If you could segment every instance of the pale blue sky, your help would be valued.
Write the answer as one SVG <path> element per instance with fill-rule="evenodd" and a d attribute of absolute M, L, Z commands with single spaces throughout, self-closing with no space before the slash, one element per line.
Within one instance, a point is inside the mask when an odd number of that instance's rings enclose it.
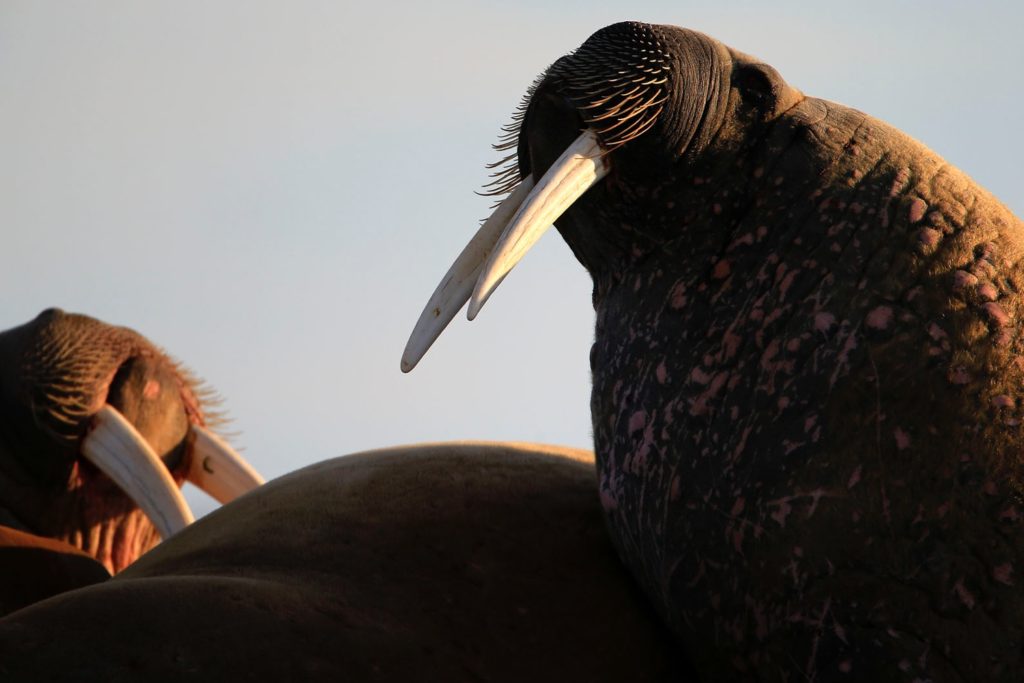
<path fill-rule="evenodd" d="M 0 329 L 22 323 L 52 305 L 133 327 L 171 351 L 221 392 L 245 453 L 267 477 L 357 449 L 429 440 L 473 438 L 530 440 L 589 446 L 588 358 L 592 321 L 588 278 L 553 232 L 517 267 L 475 323 L 457 319 L 411 376 L 399 373 L 399 355 L 426 298 L 490 205 L 473 193 L 487 179 L 483 165 L 496 157 L 489 147 L 536 73 L 603 25 L 628 18 L 689 26 L 772 63 L 796 88 L 866 110 L 922 140 L 1023 214 L 1024 192 L 1021 187 L 1024 42 L 1018 38 L 1024 17 L 1018 3 L 908 2 L 558 2 L 493 3 L 173 2 L 6 2 L 0 4 L 0 281 Z M 211 508 L 197 493 L 189 495 L 199 513 Z"/>

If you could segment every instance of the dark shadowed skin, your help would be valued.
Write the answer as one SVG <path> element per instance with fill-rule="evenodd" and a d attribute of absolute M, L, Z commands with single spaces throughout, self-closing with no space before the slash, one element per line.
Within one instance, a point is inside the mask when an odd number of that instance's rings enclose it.
<path fill-rule="evenodd" d="M 51 680 L 146 681 L 324 680 L 329 681 L 685 681 L 678 651 L 620 563 L 606 535 L 595 490 L 592 454 L 543 446 L 464 443 L 398 448 L 332 459 L 278 479 L 197 521 L 106 583 L 61 595 L 0 620 L 0 679 L 6 682 Z"/>
<path fill-rule="evenodd" d="M 1021 333 L 1024 227 L 1000 202 L 915 140 L 857 110 L 805 96 L 785 83 L 775 70 L 706 36 L 673 27 L 620 23 L 597 32 L 576 52 L 556 62 L 537 85 L 523 121 L 518 155 L 521 174 L 539 177 L 589 122 L 610 151 L 611 172 L 557 220 L 558 230 L 593 278 L 597 333 L 591 354 L 593 423 L 602 501 L 616 546 L 644 589 L 685 642 L 707 680 L 1018 680 L 1024 668 L 1024 549 L 1021 465 L 1024 363 Z M 660 104 L 636 115 L 646 129 L 629 141 L 600 116 L 627 96 L 599 83 L 642 66 L 667 73 Z"/>
<path fill-rule="evenodd" d="M 0 573 L 3 577 L 0 587 L 0 617 L 56 594 L 104 581 L 110 577 L 108 571 L 90 556 L 64 542 L 44 537 L 33 535 L 0 525 Z"/>
<path fill-rule="evenodd" d="M 28 324 L 0 332 L 0 525 L 67 542 L 98 560 L 111 572 L 118 572 L 159 541 L 159 535 L 137 505 L 78 451 L 90 427 L 92 415 L 106 403 L 118 409 L 150 443 L 180 485 L 187 469 L 188 425 L 205 421 L 196 383 L 179 366 L 145 338 L 130 329 L 109 325 L 89 317 L 49 308 Z"/>

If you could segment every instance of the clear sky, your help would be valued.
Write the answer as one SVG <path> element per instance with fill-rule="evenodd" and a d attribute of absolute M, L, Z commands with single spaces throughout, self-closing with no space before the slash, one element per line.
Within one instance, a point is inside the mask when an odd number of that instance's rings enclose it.
<path fill-rule="evenodd" d="M 769 62 L 803 92 L 849 104 L 897 125 L 961 167 L 1022 216 L 1024 209 L 1022 118 L 1024 114 L 1024 5 L 1016 2 L 517 2 L 176 2 L 4 0 L 0 13 L 0 330 L 27 321 L 49 305 L 135 328 L 182 360 L 223 395 L 235 442 L 269 479 L 318 460 L 362 449 L 431 440 L 476 438 L 539 441 L 587 447 L 590 442 L 588 353 L 592 332 L 589 279 L 553 230 L 512 274 L 473 324 L 459 316 L 411 375 L 399 373 L 400 353 L 427 297 L 488 209 L 490 200 L 477 196 L 497 133 L 536 74 L 603 25 L 629 18 L 698 29 Z M 213 504 L 192 493 L 197 514 Z"/>

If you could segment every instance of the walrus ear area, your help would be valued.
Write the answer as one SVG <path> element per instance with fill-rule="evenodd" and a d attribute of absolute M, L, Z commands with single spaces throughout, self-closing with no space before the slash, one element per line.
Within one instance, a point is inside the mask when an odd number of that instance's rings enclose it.
<path fill-rule="evenodd" d="M 741 62 L 735 65 L 732 76 L 732 84 L 739 92 L 744 102 L 759 112 L 761 121 L 771 120 L 796 103 L 800 93 L 788 85 L 777 71 L 767 64 L 752 62 Z"/>

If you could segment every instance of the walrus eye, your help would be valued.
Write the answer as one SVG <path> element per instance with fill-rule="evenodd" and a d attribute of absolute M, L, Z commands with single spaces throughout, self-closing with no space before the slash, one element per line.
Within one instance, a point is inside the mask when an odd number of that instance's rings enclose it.
<path fill-rule="evenodd" d="M 428 301 L 409 339 L 402 357 L 401 368 L 403 372 L 411 371 L 462 306 L 469 300 L 468 318 L 472 320 L 489 297 L 509 272 L 544 233 L 576 200 L 608 173 L 610 163 L 594 131 L 588 128 L 568 147 L 535 185 L 532 175 L 525 178 L 495 210 L 459 255 Z"/>

